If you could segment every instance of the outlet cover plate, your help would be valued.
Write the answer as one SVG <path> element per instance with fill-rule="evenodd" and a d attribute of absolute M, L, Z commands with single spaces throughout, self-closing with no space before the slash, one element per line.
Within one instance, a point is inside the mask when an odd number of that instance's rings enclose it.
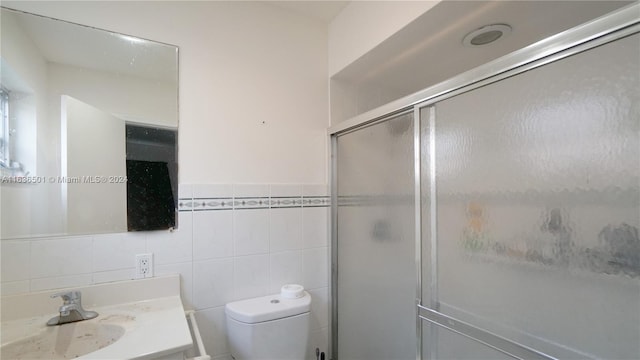
<path fill-rule="evenodd" d="M 136 254 L 136 270 L 135 277 L 138 279 L 145 278 L 149 278 L 153 277 L 153 253 L 147 253 L 145 254 Z"/>

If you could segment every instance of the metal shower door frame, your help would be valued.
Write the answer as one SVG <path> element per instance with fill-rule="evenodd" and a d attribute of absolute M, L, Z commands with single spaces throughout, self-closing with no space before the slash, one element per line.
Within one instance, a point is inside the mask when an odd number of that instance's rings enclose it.
<path fill-rule="evenodd" d="M 337 184 L 337 139 L 339 135 L 358 130 L 377 123 L 383 122 L 403 112 L 413 111 L 414 141 L 415 242 L 416 288 L 416 336 L 417 340 L 416 359 L 422 360 L 422 322 L 426 321 L 437 327 L 445 328 L 517 359 L 555 359 L 553 357 L 439 312 L 438 308 L 436 207 L 435 198 L 436 191 L 435 166 L 435 104 L 452 97 L 499 81 L 640 32 L 640 3 L 634 3 L 606 15 L 545 39 L 443 82 L 360 115 L 329 128 L 330 145 L 331 225 L 331 351 L 333 360 L 338 360 L 338 300 L 337 287 L 339 267 L 337 261 L 338 241 L 337 234 L 338 207 Z M 421 138 L 420 120 L 422 110 L 429 110 L 429 165 L 429 189 L 422 189 Z M 422 245 L 424 236 L 429 236 L 428 240 L 432 250 L 430 254 L 431 275 L 429 281 L 430 299 L 422 299 L 424 280 L 422 276 Z M 429 208 L 431 226 L 429 234 L 422 234 L 422 195 L 428 192 L 430 200 Z M 426 307 L 422 300 L 428 301 Z"/>

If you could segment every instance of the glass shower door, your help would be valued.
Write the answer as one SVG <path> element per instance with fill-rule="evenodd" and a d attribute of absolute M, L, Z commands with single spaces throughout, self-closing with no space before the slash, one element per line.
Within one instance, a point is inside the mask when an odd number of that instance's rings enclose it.
<path fill-rule="evenodd" d="M 640 351 L 640 148 L 640 35 L 636 34 L 440 102 L 433 107 L 421 109 L 421 133 L 423 214 L 430 214 L 423 218 L 423 304 L 424 330 L 423 359 L 469 359 L 509 357 L 485 345 L 521 344 L 529 358 L 537 352 L 562 359 L 638 359 Z M 462 335 L 488 340 L 483 344 L 470 340 Z"/>
<path fill-rule="evenodd" d="M 416 288 L 415 243 L 413 132 L 413 113 L 409 112 L 337 137 L 337 233 L 337 277 L 337 303 L 337 332 L 333 339 L 339 338 L 337 345 L 339 359 L 352 360 L 362 360 L 416 359 L 416 312 L 415 308 Z"/>

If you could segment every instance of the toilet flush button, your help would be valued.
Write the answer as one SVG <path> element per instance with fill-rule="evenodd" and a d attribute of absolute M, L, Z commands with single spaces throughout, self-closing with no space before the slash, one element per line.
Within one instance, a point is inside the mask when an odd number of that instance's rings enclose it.
<path fill-rule="evenodd" d="M 304 294 L 304 287 L 300 285 L 296 284 L 287 284 L 281 287 L 281 296 L 282 298 L 293 299 L 302 297 Z"/>
<path fill-rule="evenodd" d="M 273 304 L 278 304 L 280 301 L 276 299 L 274 299 L 269 302 Z"/>

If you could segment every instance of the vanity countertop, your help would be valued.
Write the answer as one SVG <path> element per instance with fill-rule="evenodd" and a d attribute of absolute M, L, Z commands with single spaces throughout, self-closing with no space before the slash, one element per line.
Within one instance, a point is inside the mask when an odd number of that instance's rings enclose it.
<path fill-rule="evenodd" d="M 61 325 L 66 328 L 46 326 L 46 321 L 57 314 L 53 312 L 43 313 L 42 307 L 27 309 L 37 305 L 39 301 L 52 302 L 47 293 L 31 294 L 22 295 L 22 303 L 19 302 L 21 295 L 3 298 L 1 331 L 2 337 L 3 357 L 10 344 L 20 341 L 25 344 L 25 339 L 40 339 L 55 331 L 71 332 L 68 342 L 92 336 L 92 332 L 103 331 L 102 338 L 107 338 L 105 347 L 78 357 L 78 359 L 150 359 L 181 352 L 192 347 L 192 339 L 179 293 L 179 277 L 165 277 L 156 279 L 136 280 L 77 289 L 82 291 L 85 309 L 97 311 L 99 315 L 94 319 Z M 53 348 L 69 345 L 57 341 L 54 346 L 43 350 L 42 358 L 51 358 L 53 354 L 47 356 L 47 351 L 59 351 Z M 113 332 L 113 342 L 104 332 L 106 328 Z M 105 298 L 99 296 L 108 291 L 110 299 L 105 303 Z M 54 305 L 43 307 L 55 311 L 59 300 Z M 13 316 L 4 311 L 15 309 Z M 20 315 L 24 315 L 30 312 L 32 316 L 16 316 L 15 311 Z M 146 300 L 143 295 L 145 287 L 148 291 Z M 98 299 L 102 301 L 91 301 Z"/>

